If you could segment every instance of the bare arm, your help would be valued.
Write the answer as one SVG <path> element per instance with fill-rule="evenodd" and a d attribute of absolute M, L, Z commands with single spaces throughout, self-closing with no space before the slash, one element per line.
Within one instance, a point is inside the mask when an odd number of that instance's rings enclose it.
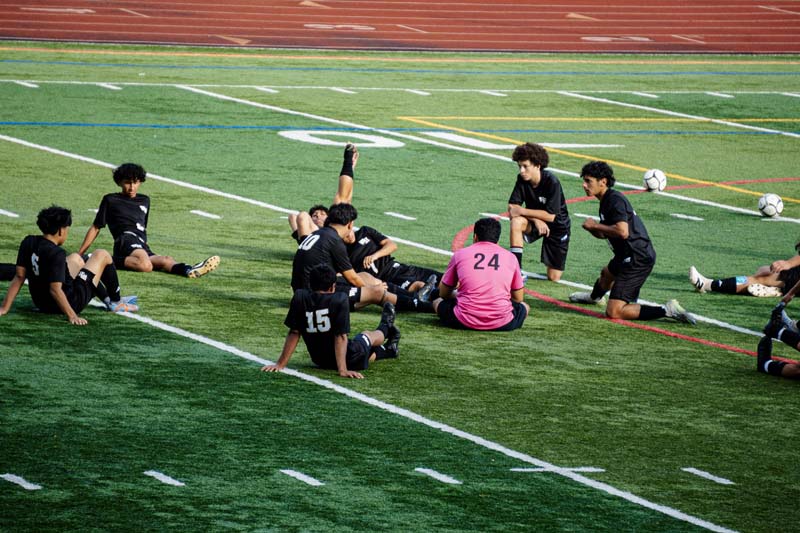
<path fill-rule="evenodd" d="M 0 307 L 0 316 L 4 315 L 8 313 L 15 299 L 24 283 L 26 275 L 26 268 L 17 265 L 15 275 L 10 284 L 6 295 Z"/>
<path fill-rule="evenodd" d="M 63 290 L 61 282 L 50 282 L 50 294 L 56 302 L 59 308 L 67 317 L 70 323 L 74 325 L 85 325 L 89 322 L 85 319 L 80 317 L 71 307 Z"/>
<path fill-rule="evenodd" d="M 587 218 L 583 223 L 582 227 L 593 235 L 598 238 L 616 238 L 627 239 L 629 235 L 629 227 L 627 222 L 622 221 L 618 222 L 611 226 L 599 223 L 598 221 L 593 218 Z"/>
<path fill-rule="evenodd" d="M 524 288 L 519 288 L 521 289 L 513 290 L 511 292 L 511 299 L 513 302 L 522 303 L 524 299 Z"/>
<path fill-rule="evenodd" d="M 454 292 L 455 288 L 440 282 L 439 285 L 439 292 L 440 298 L 444 299 L 448 299 L 453 297 Z"/>
<path fill-rule="evenodd" d="M 295 351 L 301 337 L 300 332 L 296 330 L 290 330 L 287 334 L 281 354 L 276 364 L 272 365 L 267 365 L 261 368 L 262 371 L 271 372 L 279 371 L 286 367 L 290 359 Z"/>
<path fill-rule="evenodd" d="M 511 217 L 521 216 L 532 221 L 536 219 L 547 222 L 553 222 L 556 218 L 555 214 L 550 213 L 546 210 L 534 209 L 527 209 L 517 204 L 509 204 L 509 213 Z"/>
<path fill-rule="evenodd" d="M 392 240 L 387 238 L 380 242 L 381 248 L 373 254 L 364 258 L 363 264 L 364 268 L 369 268 L 375 260 L 379 259 L 379 258 L 388 256 L 397 250 L 397 244 Z"/>
<path fill-rule="evenodd" d="M 100 228 L 93 225 L 88 229 L 83 241 L 77 253 L 82 256 L 83 256 L 100 233 Z"/>
<path fill-rule="evenodd" d="M 773 262 L 770 266 L 770 271 L 773 273 L 778 273 L 785 270 L 788 270 L 795 267 L 800 266 L 800 255 L 798 255 L 786 260 L 780 260 Z"/>
<path fill-rule="evenodd" d="M 341 273 L 347 282 L 356 287 L 362 287 L 366 285 L 366 284 L 358 275 L 353 269 L 351 269 Z"/>
<path fill-rule="evenodd" d="M 348 370 L 346 364 L 346 356 L 348 340 L 347 334 L 340 334 L 335 337 L 334 343 L 335 351 L 335 356 L 339 375 L 343 377 L 359 379 L 363 379 L 364 376 L 358 372 Z"/>

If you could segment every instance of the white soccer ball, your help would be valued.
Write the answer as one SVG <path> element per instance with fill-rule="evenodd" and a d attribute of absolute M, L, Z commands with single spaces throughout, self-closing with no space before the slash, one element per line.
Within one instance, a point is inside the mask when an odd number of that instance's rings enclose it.
<path fill-rule="evenodd" d="M 766 217 L 774 217 L 781 214 L 784 206 L 781 197 L 773 193 L 767 193 L 759 198 L 758 204 L 758 208 L 762 215 Z"/>
<path fill-rule="evenodd" d="M 667 178 L 663 171 L 656 169 L 651 169 L 644 172 L 643 181 L 644 187 L 649 191 L 662 191 L 666 188 Z"/>

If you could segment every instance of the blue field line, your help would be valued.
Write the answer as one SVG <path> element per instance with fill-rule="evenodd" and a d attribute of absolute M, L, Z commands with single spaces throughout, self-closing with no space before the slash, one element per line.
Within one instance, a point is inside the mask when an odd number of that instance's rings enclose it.
<path fill-rule="evenodd" d="M 0 121 L 0 126 L 31 126 L 54 127 L 123 128 L 199 130 L 203 129 L 218 130 L 262 130 L 266 131 L 307 130 L 324 132 L 329 131 L 364 131 L 357 128 L 333 128 L 322 126 L 278 126 L 256 125 L 177 125 L 133 123 L 94 123 L 72 122 L 18 121 Z M 548 129 L 473 129 L 477 133 L 533 133 L 556 134 L 600 134 L 623 135 L 776 135 L 778 133 L 753 131 L 679 131 L 657 130 L 580 130 L 572 129 L 568 130 Z M 440 131 L 429 128 L 382 128 L 389 131 L 406 132 L 417 132 Z"/>
<path fill-rule="evenodd" d="M 516 76 L 673 76 L 800 76 L 800 71 L 776 72 L 716 71 L 683 71 L 675 72 L 665 71 L 619 72 L 607 71 L 489 71 L 422 69 L 357 68 L 311 67 L 234 66 L 210 65 L 131 64 L 127 63 L 97 63 L 73 61 L 55 61 L 15 60 L 0 60 L 0 63 L 16 64 L 57 65 L 106 68 L 169 69 L 194 69 L 222 70 L 307 71 L 341 72 L 362 73 L 412 73 L 425 74 L 497 76 L 501 75 Z"/>

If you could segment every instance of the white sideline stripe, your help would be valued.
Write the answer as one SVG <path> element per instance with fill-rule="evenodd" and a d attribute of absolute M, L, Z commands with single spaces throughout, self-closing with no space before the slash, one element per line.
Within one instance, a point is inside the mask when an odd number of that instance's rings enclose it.
<path fill-rule="evenodd" d="M 19 215 L 15 213 L 1 209 L 0 210 L 0 215 L 1 215 L 13 218 L 19 218 Z"/>
<path fill-rule="evenodd" d="M 16 484 L 20 486 L 26 490 L 38 490 L 42 489 L 42 486 L 32 483 L 28 482 L 23 478 L 14 474 L 6 473 L 7 474 L 0 475 L 0 477 L 12 483 Z"/>
<path fill-rule="evenodd" d="M 498 215 L 500 214 L 488 213 L 479 213 L 479 215 L 486 217 L 494 218 L 505 221 L 509 221 L 510 219 L 509 217 Z"/>
<path fill-rule="evenodd" d="M 800 139 L 800 134 L 778 130 L 760 127 L 717 119 L 713 119 L 696 115 L 689 114 L 670 111 L 662 109 L 623 102 L 566 91 L 556 91 L 561 95 L 603 103 L 642 110 L 665 115 L 691 119 L 723 125 L 736 128 L 772 133 Z"/>
<path fill-rule="evenodd" d="M 256 90 L 267 93 L 271 94 L 275 94 L 279 93 L 279 91 L 271 88 L 266 87 L 262 87 L 258 86 L 260 87 L 255 87 Z"/>
<path fill-rule="evenodd" d="M 288 469 L 281 469 L 280 472 L 312 486 L 324 486 L 324 483 L 314 478 L 300 472 L 294 470 Z"/>
<path fill-rule="evenodd" d="M 122 88 L 116 85 L 115 85 L 108 83 L 98 83 L 97 86 L 111 90 L 115 90 L 118 91 L 122 90 Z"/>
<path fill-rule="evenodd" d="M 190 212 L 199 216 L 200 216 L 212 219 L 222 219 L 223 217 L 219 215 L 214 214 L 199 210 L 191 210 Z"/>
<path fill-rule="evenodd" d="M 384 212 L 384 214 L 390 216 L 405 220 L 413 221 L 418 220 L 414 217 L 413 217 L 390 211 L 388 212 Z"/>
<path fill-rule="evenodd" d="M 594 473 L 600 473 L 605 472 L 605 469 L 594 467 L 578 467 L 566 468 L 565 466 L 564 470 L 575 472 Z M 550 472 L 552 471 L 544 468 L 511 468 L 510 471 L 515 472 Z"/>
<path fill-rule="evenodd" d="M 323 387 L 364 403 L 429 427 L 460 438 L 515 459 L 540 467 L 584 485 L 672 517 L 715 532 L 728 533 L 733 531 L 667 506 L 660 505 L 605 483 L 599 482 L 539 459 L 437 421 L 432 420 L 413 412 L 379 400 L 321 378 L 288 368 L 283 368 L 280 372 Z M 130 313 L 122 313 L 121 315 L 141 322 L 162 330 L 187 338 L 262 365 L 271 365 L 275 363 L 235 347 L 138 314 Z"/>
<path fill-rule="evenodd" d="M 725 485 L 734 485 L 735 483 L 729 480 L 692 467 L 681 468 L 682 471 L 696 475 L 703 478 L 708 479 L 717 483 Z"/>
<path fill-rule="evenodd" d="M 39 88 L 39 85 L 30 82 L 22 81 L 15 81 L 16 84 L 29 88 Z"/>
<path fill-rule="evenodd" d="M 347 89 L 336 87 L 329 87 L 330 90 L 335 92 L 339 92 L 345 94 L 359 94 L 355 91 L 354 91 Z"/>
<path fill-rule="evenodd" d="M 723 98 L 734 98 L 734 96 L 730 94 L 715 92 L 706 92 L 704 93 L 708 95 Z"/>
<path fill-rule="evenodd" d="M 785 93 L 781 93 L 782 95 L 792 97 L 800 98 L 800 94 L 784 92 Z"/>
<path fill-rule="evenodd" d="M 507 97 L 507 94 L 506 94 L 502 92 L 489 90 L 479 90 L 478 92 L 482 94 L 499 97 Z"/>
<path fill-rule="evenodd" d="M 421 133 L 424 135 L 452 142 L 456 142 L 462 144 L 467 144 L 476 148 L 498 150 L 510 150 L 517 146 L 513 144 L 499 144 L 472 137 L 465 136 L 460 134 L 449 131 L 426 131 Z"/>
<path fill-rule="evenodd" d="M 695 221 L 704 221 L 704 219 L 703 218 L 694 216 L 677 213 L 671 213 L 671 216 L 676 218 Z"/>
<path fill-rule="evenodd" d="M 462 482 L 454 478 L 441 473 L 432 469 L 419 467 L 414 469 L 415 471 L 426 475 L 441 482 L 448 484 L 460 485 Z"/>
<path fill-rule="evenodd" d="M 169 476 L 157 471 L 150 470 L 144 472 L 144 476 L 145 475 L 152 477 L 163 483 L 174 486 L 185 486 L 185 484 Z"/>
<path fill-rule="evenodd" d="M 426 91 L 413 89 L 405 89 L 406 92 L 423 96 L 430 96 L 431 94 L 432 93 Z"/>
<path fill-rule="evenodd" d="M 298 213 L 295 209 L 288 209 L 240 196 L 164 177 L 154 174 L 148 174 L 152 179 L 226 198 L 288 214 Z M 0 139 L 32 148 L 112 169 L 116 168 L 116 165 L 91 158 L 40 145 L 5 135 L 0 134 Z M 734 331 L 760 337 L 761 333 L 724 322 L 698 315 L 695 315 L 698 321 L 704 322 Z M 452 256 L 453 252 L 397 237 L 389 236 L 393 241 L 446 256 Z M 577 288 L 592 289 L 587 285 L 562 279 L 558 283 Z M 494 155 L 459 147 L 451 147 L 457 150 L 494 157 Z M 552 171 L 576 176 L 575 173 L 560 170 L 550 167 Z M 528 273 L 530 277 L 543 280 L 547 277 L 538 274 Z M 618 186 L 641 189 L 641 187 L 628 185 L 618 182 Z M 726 206 L 730 209 L 750 213 L 751 211 Z M 430 142 L 430 144 L 447 147 L 448 145 L 436 142 Z M 663 193 L 656 193 L 675 197 L 679 199 L 684 197 Z M 651 301 L 641 300 L 644 304 L 653 305 Z M 697 203 L 709 204 L 711 203 L 697 199 Z M 506 157 L 496 156 L 500 159 L 508 160 Z M 685 198 L 689 201 L 695 201 L 694 199 Z M 427 142 L 426 138 L 421 141 Z M 722 208 L 727 208 L 719 204 Z"/>
<path fill-rule="evenodd" d="M 587 219 L 590 218 L 597 220 L 599 220 L 599 218 L 598 216 L 580 213 L 574 213 L 574 215 L 575 217 Z"/>
<path fill-rule="evenodd" d="M 659 96 L 654 94 L 642 92 L 635 91 L 631 93 L 631 94 L 648 98 L 656 99 L 660 98 Z"/>
<path fill-rule="evenodd" d="M 612 148 L 623 147 L 626 145 L 614 144 L 593 144 L 571 143 L 558 143 L 542 142 L 538 144 L 546 147 L 557 148 Z"/>

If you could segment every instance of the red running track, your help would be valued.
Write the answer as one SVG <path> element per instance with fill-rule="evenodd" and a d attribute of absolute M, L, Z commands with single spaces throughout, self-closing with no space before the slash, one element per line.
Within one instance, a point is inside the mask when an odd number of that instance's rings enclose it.
<path fill-rule="evenodd" d="M 616 0 L 542 1 L 478 0 L 280 0 L 276 1 L 234 0 L 225 3 L 209 0 L 9 0 L 0 3 L 0 39 L 11 39 L 258 47 L 374 50 L 677 53 L 800 53 L 800 3 L 790 0 Z"/>

